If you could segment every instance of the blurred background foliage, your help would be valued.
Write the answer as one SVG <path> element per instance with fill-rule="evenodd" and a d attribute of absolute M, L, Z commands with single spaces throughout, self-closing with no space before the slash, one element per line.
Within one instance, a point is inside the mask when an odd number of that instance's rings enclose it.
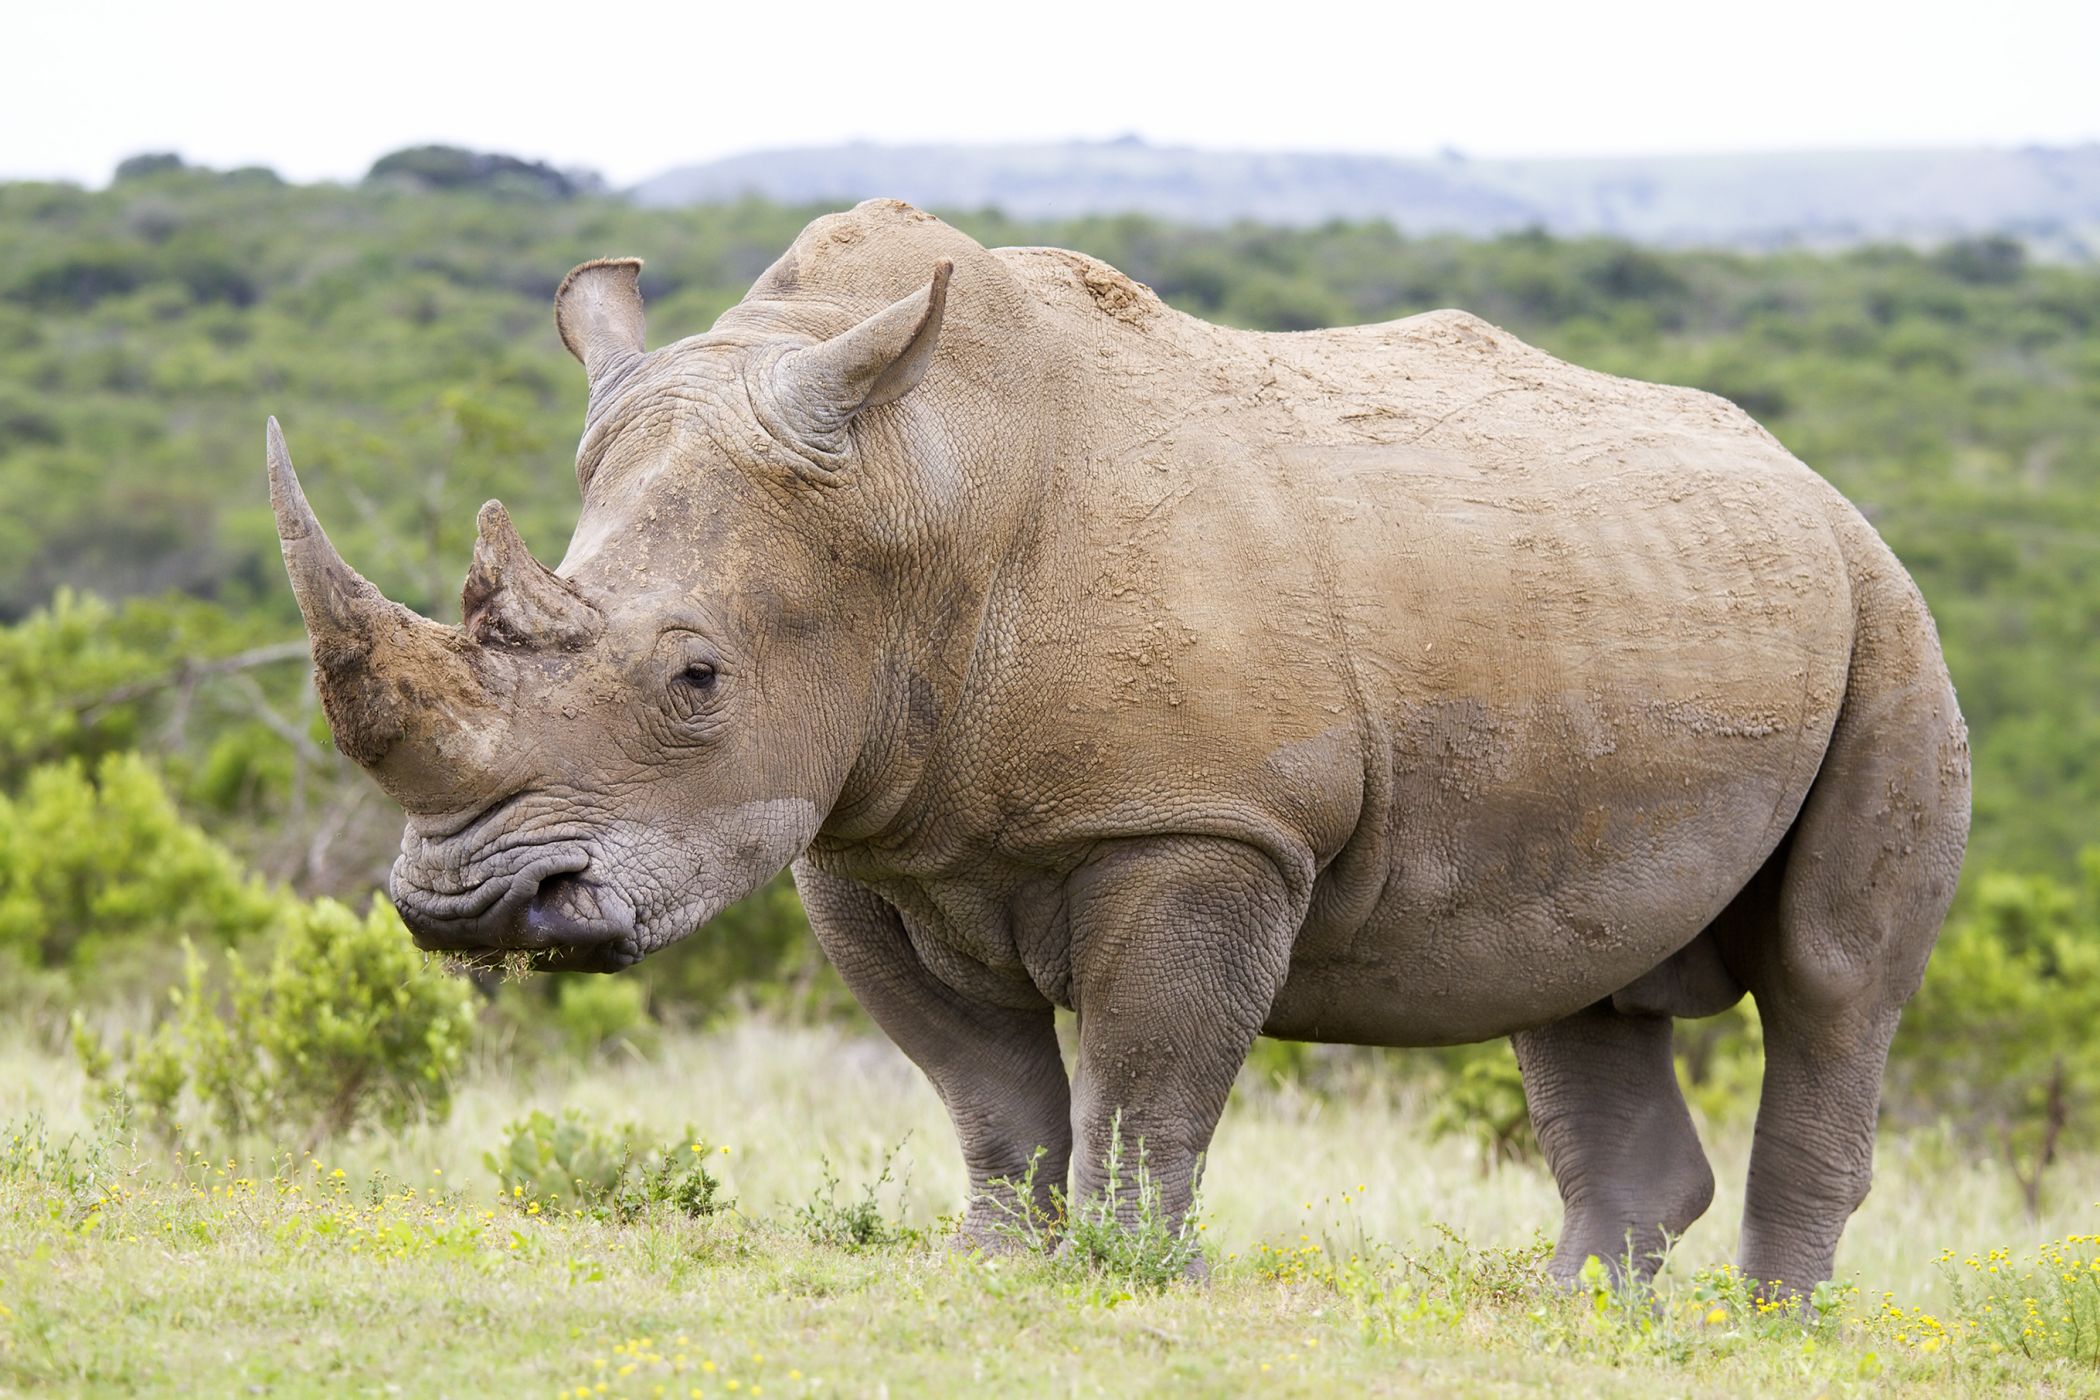
<path fill-rule="evenodd" d="M 272 412 L 287 424 L 317 508 L 348 557 L 394 598 L 451 617 L 481 500 L 501 494 L 539 555 L 558 559 L 575 505 L 571 460 L 584 382 L 551 330 L 550 292 L 568 266 L 596 255 L 641 254 L 654 343 L 704 330 L 820 211 L 750 202 L 669 211 L 636 208 L 575 177 L 507 158 L 424 148 L 387 157 L 361 187 L 289 186 L 266 170 L 204 171 L 155 155 L 127 162 L 109 189 L 0 183 L 0 1001 L 115 1005 L 181 982 L 180 940 L 239 947 L 342 920 L 283 910 L 381 889 L 399 819 L 334 753 L 305 679 L 304 648 L 261 485 L 261 423 Z M 1863 508 L 1910 568 L 1933 607 L 1973 735 L 1976 825 L 1961 904 L 1899 1047 L 1890 1112 L 1980 1125 L 2037 1176 L 2063 1142 L 2095 1138 L 2100 1052 L 2085 1029 L 2100 1010 L 2100 857 L 2081 857 L 2100 825 L 2100 269 L 2038 263 L 2013 239 L 1811 253 L 1661 252 L 1609 240 L 1415 238 L 1385 225 L 1192 228 L 1134 216 L 1023 224 L 991 211 L 939 211 L 985 243 L 1072 246 L 1109 260 L 1194 316 L 1285 331 L 1464 306 L 1575 362 L 1630 376 L 1701 386 L 1738 402 Z M 851 1014 L 782 879 L 613 984 L 552 977 L 488 992 L 483 1034 L 563 1052 L 646 1045 L 651 1026 L 759 1003 L 798 1016 Z M 1491 1159 L 1524 1154 L 1506 1051 L 1411 1058 L 1452 1073 L 1455 1130 L 1479 1132 Z M 1680 1032 L 1687 1081 L 1709 1112 L 1725 1112 L 1755 1086 L 1755 1019 L 1742 1010 Z M 1316 1078 L 1322 1052 L 1265 1045 L 1258 1068 Z"/>

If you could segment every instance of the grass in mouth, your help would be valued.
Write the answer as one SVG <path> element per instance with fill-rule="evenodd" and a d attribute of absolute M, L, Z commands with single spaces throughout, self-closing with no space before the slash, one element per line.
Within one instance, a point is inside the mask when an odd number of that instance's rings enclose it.
<path fill-rule="evenodd" d="M 512 949 L 475 952 L 456 952 L 445 955 L 444 964 L 447 971 L 455 975 L 498 974 L 504 982 L 521 982 L 537 969 L 537 955 L 529 950 Z"/>

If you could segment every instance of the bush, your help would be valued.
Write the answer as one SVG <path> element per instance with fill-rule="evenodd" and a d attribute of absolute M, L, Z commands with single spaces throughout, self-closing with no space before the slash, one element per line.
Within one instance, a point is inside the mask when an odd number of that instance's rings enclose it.
<path fill-rule="evenodd" d="M 636 1219 L 653 1207 L 667 1207 L 689 1217 L 702 1218 L 734 1207 L 723 1193 L 723 1182 L 709 1170 L 710 1149 L 704 1140 L 691 1132 L 678 1144 L 646 1146 L 633 1124 L 612 1130 L 598 1127 L 577 1110 L 567 1109 L 557 1118 L 537 1109 L 524 1120 L 507 1126 L 501 1147 L 484 1155 L 484 1162 L 514 1205 L 533 1214 L 549 1208 L 620 1221 Z"/>
<path fill-rule="evenodd" d="M 571 1049 L 580 1054 L 594 1051 L 618 1039 L 637 1044 L 652 1038 L 654 1027 L 646 1005 L 646 990 L 640 982 L 624 977 L 598 975 L 563 979 L 555 992 L 554 1018 Z"/>
<path fill-rule="evenodd" d="M 368 184 L 400 183 L 426 190 L 484 190 L 499 194 L 530 195 L 553 199 L 570 199 L 597 185 L 596 177 L 559 171 L 541 162 L 530 162 L 508 154 L 476 152 L 452 146 L 431 145 L 401 149 L 382 156 L 365 176 Z"/>
<path fill-rule="evenodd" d="M 115 635 L 116 610 L 100 600 L 61 590 L 47 606 L 15 625 L 0 631 L 0 780 L 17 781 L 34 765 L 70 756 L 93 758 L 136 742 L 138 731 L 134 705 L 95 706 L 93 699 L 156 670 L 153 660 Z"/>
<path fill-rule="evenodd" d="M 1730 1009 L 1710 1017 L 1675 1023 L 1676 1057 L 1680 1087 L 1688 1105 L 1708 1123 L 1745 1123 L 1753 1117 L 1761 1096 L 1764 1059 L 1762 1024 L 1752 999 L 1746 996 Z"/>
<path fill-rule="evenodd" d="M 132 599 L 118 605 L 61 588 L 47 606 L 0 632 L 0 791 L 19 788 L 37 768 L 76 758 L 90 770 L 110 755 L 134 749 L 151 737 L 170 756 L 166 775 L 179 798 L 231 814 L 263 793 L 288 792 L 298 758 L 290 716 L 308 694 L 299 642 L 284 643 L 275 624 L 188 599 Z M 325 730 L 313 730 L 309 751 L 325 740 Z"/>
<path fill-rule="evenodd" d="M 258 932 L 279 915 L 282 903 L 209 837 L 183 820 L 156 773 L 135 754 L 108 755 L 94 766 L 92 779 L 82 763 L 69 761 L 33 769 L 17 798 L 0 795 L 0 951 L 31 967 L 88 970 L 112 947 L 149 941 L 168 948 L 184 937 L 223 946 Z"/>
<path fill-rule="evenodd" d="M 1101 1194 L 1074 1202 L 1061 1185 L 1051 1187 L 1052 1215 L 1046 1220 L 1034 1206 L 1036 1179 L 1044 1153 L 1039 1147 L 1021 1180 L 992 1183 L 1011 1191 L 1011 1203 L 1001 1201 L 1003 1219 L 992 1227 L 996 1233 L 1029 1252 L 1049 1253 L 1059 1270 L 1144 1291 L 1161 1291 L 1173 1283 L 1208 1272 L 1202 1247 L 1201 1198 L 1193 1199 L 1180 1224 L 1170 1225 L 1157 1182 L 1150 1175 L 1144 1139 L 1138 1139 L 1134 1178 L 1127 1176 L 1120 1112 L 1112 1119 L 1110 1139 L 1102 1159 L 1105 1184 Z M 1124 1291 L 1100 1299 L 1112 1304 L 1132 1296 Z"/>
<path fill-rule="evenodd" d="M 1314 1065 L 1315 1047 L 1308 1042 L 1277 1039 L 1261 1036 L 1256 1039 L 1246 1059 L 1246 1070 L 1261 1080 L 1279 1083 L 1305 1081 Z"/>
<path fill-rule="evenodd" d="M 1482 1150 L 1482 1172 L 1502 1163 L 1537 1160 L 1539 1152 L 1532 1129 L 1520 1071 L 1506 1041 L 1454 1051 L 1463 1058 L 1442 1091 L 1430 1121 L 1431 1135 L 1438 1138 L 1457 1136 L 1473 1139 Z"/>
<path fill-rule="evenodd" d="M 1943 248 L 1931 259 L 1936 266 L 1960 281 L 1974 285 L 2004 285 L 2018 282 L 2025 271 L 2027 260 L 2026 248 L 2017 238 L 2001 234 L 1954 241 Z"/>
<path fill-rule="evenodd" d="M 136 154 L 120 161 L 115 168 L 112 183 L 120 183 L 185 170 L 187 166 L 179 154 L 172 152 L 151 152 Z"/>
<path fill-rule="evenodd" d="M 1144 1141 L 1138 1140 L 1134 1178 L 1126 1180 L 1120 1111 L 1112 1122 L 1110 1140 L 1102 1162 L 1106 1183 L 1100 1195 L 1064 1205 L 1064 1242 L 1058 1257 L 1064 1266 L 1156 1292 L 1203 1270 L 1205 1266 L 1200 1240 L 1200 1202 L 1193 1202 L 1179 1225 L 1170 1225 L 1156 1184 L 1149 1172 Z"/>
<path fill-rule="evenodd" d="M 883 1210 L 878 1196 L 882 1188 L 894 1182 L 894 1161 L 901 1144 L 886 1154 L 876 1179 L 862 1187 L 859 1198 L 841 1204 L 838 1198 L 840 1179 L 827 1158 L 822 1160 L 822 1182 L 810 1199 L 797 1209 L 797 1222 L 808 1239 L 819 1246 L 856 1251 L 916 1241 L 919 1233 L 901 1221 L 903 1184 L 898 1182 L 899 1219 L 893 1222 Z"/>
<path fill-rule="evenodd" d="M 426 966 L 389 904 L 376 900 L 363 920 L 334 900 L 281 904 L 282 931 L 266 969 L 257 974 L 229 953 L 225 998 L 213 994 L 204 957 L 189 946 L 183 984 L 169 994 L 174 1014 L 147 1037 L 128 1041 L 121 1056 L 110 1056 L 76 1020 L 76 1042 L 90 1071 L 170 1130 L 185 1088 L 229 1136 L 246 1132 L 293 1133 L 306 1149 L 367 1123 L 394 1129 L 420 1112 L 440 1121 L 449 1113 L 452 1076 L 463 1061 L 474 1027 L 474 997 L 469 985 Z"/>
<path fill-rule="evenodd" d="M 2040 1210 L 2043 1177 L 2065 1146 L 2091 1143 L 2100 1132 L 2100 1054 L 2091 1033 L 2100 1020 L 2100 848 L 2084 853 L 2082 883 L 2075 887 L 2049 877 L 1991 874 L 1981 877 L 1968 911 L 1950 922 L 1935 952 L 1923 986 L 1907 1011 L 1894 1047 L 1893 1069 L 1906 1097 L 1997 1143 L 2022 1182 L 2031 1212 Z"/>
<path fill-rule="evenodd" d="M 785 873 L 728 908 L 690 936 L 646 959 L 634 972 L 655 1006 L 686 1008 L 704 1018 L 739 1003 L 755 1002 L 785 1014 L 804 1015 L 852 1011 L 854 1002 L 817 947 L 792 881 Z"/>
<path fill-rule="evenodd" d="M 1909 1315 L 1887 1305 L 1888 1320 L 1918 1334 L 1921 1340 L 1942 1336 L 1973 1348 L 1979 1343 L 1994 1354 L 2018 1352 L 2029 1357 L 2059 1360 L 2093 1371 L 2100 1370 L 2100 1257 L 2095 1257 L 2093 1236 L 2072 1234 L 2042 1243 L 2017 1261 L 2006 1247 L 1967 1256 L 1958 1266 L 1950 1250 L 1939 1261 L 1952 1297 L 1952 1327 L 1914 1309 Z"/>

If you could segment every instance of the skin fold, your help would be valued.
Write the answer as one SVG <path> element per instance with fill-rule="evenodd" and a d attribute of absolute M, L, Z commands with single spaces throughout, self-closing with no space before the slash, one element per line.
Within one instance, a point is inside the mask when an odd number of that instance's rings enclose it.
<path fill-rule="evenodd" d="M 1581 371 L 1459 311 L 1287 336 L 1220 329 L 1180 314 L 1104 263 L 1059 249 L 987 249 L 909 205 L 880 200 L 816 221 L 710 332 L 648 353 L 634 261 L 586 263 L 557 294 L 557 327 L 589 376 L 578 529 L 559 567 L 538 565 L 491 502 L 455 628 L 387 604 L 326 545 L 272 424 L 272 495 L 336 737 L 409 813 L 391 891 L 421 945 L 610 971 L 678 938 L 790 863 L 822 947 L 874 1019 L 926 1073 L 952 1113 L 973 1189 L 965 1238 L 995 1244 L 995 1183 L 1045 1151 L 1037 1188 L 1097 1192 L 1111 1123 L 1136 1140 L 1176 1214 L 1255 1035 L 1409 1047 L 1513 1037 L 1536 1128 L 1567 1205 L 1556 1271 L 1570 1276 L 1591 1253 L 1645 1269 L 1709 1204 L 1713 1181 L 1674 1079 L 1670 1023 L 1756 998 L 1768 1052 L 1741 1242 L 1745 1272 L 1796 1289 L 1828 1277 L 1840 1229 L 1866 1191 L 1885 1052 L 1951 898 L 1969 823 L 1967 740 L 1929 616 L 1911 581 L 1862 516 L 1738 409 L 1709 395 Z M 1078 1069 L 1066 1075 L 1053 1008 L 1078 1013 Z"/>

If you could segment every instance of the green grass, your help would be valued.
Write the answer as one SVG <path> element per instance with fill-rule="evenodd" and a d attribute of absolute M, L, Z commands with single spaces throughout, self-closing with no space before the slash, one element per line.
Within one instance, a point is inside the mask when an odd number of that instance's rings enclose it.
<path fill-rule="evenodd" d="M 1598 1393 L 1642 1395 L 2100 1393 L 2093 1340 L 2042 1314 L 2068 1306 L 2079 1328 L 2100 1325 L 2095 1209 L 2071 1184 L 2094 1180 L 2090 1160 L 2062 1166 L 2054 1215 L 2028 1222 L 2009 1176 L 1933 1134 L 1887 1140 L 1875 1193 L 1849 1229 L 1839 1271 L 1857 1282 L 1814 1325 L 1767 1314 L 1718 1266 L 1732 1246 L 1747 1130 L 1740 1122 L 1708 1125 L 1724 1196 L 1685 1240 L 1653 1297 L 1541 1286 L 1539 1239 L 1558 1219 L 1552 1182 L 1528 1166 L 1483 1172 L 1463 1145 L 1426 1141 L 1423 1089 L 1367 1058 L 1324 1096 L 1250 1080 L 1235 1098 L 1212 1156 L 1202 1217 L 1212 1283 L 1158 1288 L 1039 1257 L 980 1258 L 950 1252 L 939 1215 L 960 1200 L 960 1171 L 937 1100 L 887 1045 L 842 1033 L 745 1022 L 702 1036 L 668 1036 L 659 1054 L 569 1066 L 481 1064 L 461 1087 L 450 1122 L 346 1142 L 314 1158 L 274 1154 L 265 1144 L 196 1144 L 188 1157 L 92 1122 L 91 1096 L 68 1061 L 20 1043 L 0 1055 L 0 1393 L 631 1395 Z M 482 1158 L 527 1111 L 570 1106 L 607 1125 L 631 1120 L 667 1138 L 697 1124 L 737 1209 L 699 1217 L 658 1205 L 625 1222 L 563 1216 L 500 1192 Z M 806 1206 L 827 1200 L 859 1203 L 893 1152 L 893 1180 L 873 1196 L 881 1227 L 846 1242 L 815 1243 Z M 2049 1338 L 1997 1326 L 2030 1295 Z"/>

